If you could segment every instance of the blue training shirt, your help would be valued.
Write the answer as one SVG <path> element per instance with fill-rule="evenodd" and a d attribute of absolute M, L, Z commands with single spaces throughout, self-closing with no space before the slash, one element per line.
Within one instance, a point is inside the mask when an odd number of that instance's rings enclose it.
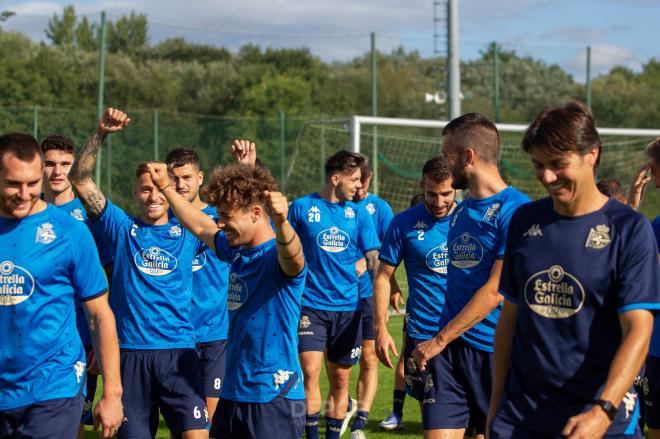
<path fill-rule="evenodd" d="M 301 239 L 308 269 L 308 273 L 303 298 L 303 306 L 321 310 L 334 311 L 354 311 L 357 307 L 359 298 L 357 273 L 355 267 L 359 250 L 363 254 L 381 247 L 372 220 L 366 210 L 349 201 L 333 203 L 321 198 L 318 192 L 295 200 L 289 207 L 289 221 Z"/>
<path fill-rule="evenodd" d="M 441 330 L 439 324 L 445 302 L 447 287 L 447 273 L 448 255 L 447 238 L 450 216 L 438 220 L 430 214 L 422 203 L 395 215 L 383 241 L 379 257 L 381 261 L 395 267 L 404 261 L 409 290 L 406 310 L 408 320 L 407 335 L 416 340 L 428 340 Z"/>
<path fill-rule="evenodd" d="M 86 211 L 79 198 L 76 197 L 70 201 L 56 207 L 64 211 L 77 220 L 84 222 L 89 228 L 97 248 L 102 266 L 107 267 L 112 265 L 114 260 L 114 256 L 109 245 L 104 244 L 102 237 L 98 235 L 95 231 L 91 229 L 89 220 L 87 216 Z M 88 326 L 82 305 L 80 301 L 76 300 L 76 315 L 77 327 L 84 346 L 91 346 L 92 342 Z"/>
<path fill-rule="evenodd" d="M 658 314 L 654 321 L 654 327 L 649 351 L 649 355 L 655 357 L 660 357 L 660 314 Z M 660 249 L 660 215 L 651 222 L 652 227 L 655 237 L 658 248 Z"/>
<path fill-rule="evenodd" d="M 394 215 L 392 210 L 387 201 L 369 192 L 365 198 L 354 203 L 366 210 L 369 214 L 375 226 L 379 241 L 382 242 Z M 362 299 L 368 298 L 373 296 L 373 286 L 371 278 L 368 271 L 359 276 L 359 298 Z M 359 252 L 358 260 L 364 257 L 363 252 Z"/>
<path fill-rule="evenodd" d="M 48 205 L 45 210 L 19 220 L 0 217 L 0 325 L 3 335 L 0 345 L 0 410 L 9 410 L 48 400 L 74 397 L 84 390 L 86 363 L 85 353 L 76 327 L 75 300 L 87 301 L 107 293 L 108 287 L 92 237 L 84 225 L 52 205 Z"/>
<path fill-rule="evenodd" d="M 227 339 L 228 326 L 227 303 L 227 291 L 230 265 L 226 262 L 219 259 L 213 250 L 206 247 L 204 251 L 198 254 L 193 261 L 193 287 L 191 317 L 197 343 L 203 343 Z M 217 223 L 218 217 L 217 210 L 211 206 L 207 206 L 201 210 Z M 172 222 L 177 222 L 176 218 L 172 218 Z"/>
<path fill-rule="evenodd" d="M 456 209 L 452 215 L 448 237 L 449 257 L 447 289 L 448 292 L 441 322 L 441 329 L 461 311 L 474 295 L 489 279 L 493 263 L 504 256 L 506 238 L 511 216 L 519 206 L 530 201 L 529 197 L 513 187 L 507 187 L 496 194 L 482 199 L 467 198 Z M 493 352 L 493 343 L 495 328 L 501 309 L 501 304 L 484 319 L 461 336 L 472 347 L 488 352 Z"/>
<path fill-rule="evenodd" d="M 641 215 L 612 198 L 598 211 L 575 217 L 564 217 L 555 212 L 549 197 L 521 207 L 512 218 L 500 286 L 500 290 L 507 300 L 517 304 L 517 318 L 504 397 L 500 406 L 501 414 L 514 423 L 545 434 L 559 435 L 569 418 L 590 409 L 602 391 L 613 359 L 623 339 L 618 314 L 635 309 L 660 310 L 660 274 L 658 270 L 658 251 L 649 222 Z M 619 413 L 607 433 L 612 435 L 633 434 L 637 423 L 639 405 L 632 386 L 619 408 Z"/>
<path fill-rule="evenodd" d="M 268 403 L 278 396 L 296 400 L 305 400 L 303 377 L 299 362 L 297 329 L 301 311 L 301 304 L 307 268 L 295 277 L 287 277 L 280 268 L 275 238 L 252 248 L 230 247 L 223 232 L 218 232 L 215 237 L 215 246 L 219 258 L 231 262 L 228 302 L 229 312 L 229 340 L 226 359 L 227 366 L 220 397 L 227 400 L 252 403 Z"/>
<path fill-rule="evenodd" d="M 149 225 L 136 218 L 129 217 L 125 212 L 108 200 L 102 214 L 92 221 L 92 226 L 105 235 L 114 248 L 115 257 L 110 304 L 115 314 L 120 347 L 128 349 L 167 349 L 195 347 L 194 332 L 190 315 L 192 292 L 192 266 L 195 255 L 203 249 L 203 244 L 171 218 L 166 225 Z"/>

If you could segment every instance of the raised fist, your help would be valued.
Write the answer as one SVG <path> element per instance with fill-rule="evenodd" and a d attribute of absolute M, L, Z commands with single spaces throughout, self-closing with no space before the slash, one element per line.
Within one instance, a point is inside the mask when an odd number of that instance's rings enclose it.
<path fill-rule="evenodd" d="M 247 165 L 251 166 L 255 166 L 256 160 L 256 148 L 255 143 L 248 140 L 237 140 L 239 139 L 233 141 L 232 148 L 232 156 L 234 160 L 238 163 Z"/>
<path fill-rule="evenodd" d="M 266 209 L 269 215 L 273 221 L 277 224 L 281 224 L 287 220 L 288 208 L 288 202 L 286 197 L 281 192 L 277 192 L 263 191 L 266 199 Z"/>
<path fill-rule="evenodd" d="M 123 129 L 130 121 L 127 115 L 123 112 L 117 109 L 107 108 L 103 114 L 100 119 L 97 127 L 97 131 L 102 134 L 105 135 L 119 131 Z"/>

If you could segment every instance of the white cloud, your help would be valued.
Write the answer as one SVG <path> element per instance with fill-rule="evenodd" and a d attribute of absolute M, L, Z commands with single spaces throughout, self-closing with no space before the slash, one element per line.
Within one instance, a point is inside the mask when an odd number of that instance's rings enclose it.
<path fill-rule="evenodd" d="M 638 69 L 641 65 L 639 60 L 637 60 L 632 51 L 624 47 L 612 44 L 598 44 L 591 47 L 591 67 L 593 76 L 600 74 L 606 73 L 615 66 L 620 65 L 626 66 L 633 69 Z M 586 50 L 580 50 L 567 62 L 565 67 L 571 72 L 575 72 L 578 79 L 583 76 L 586 71 L 586 65 L 587 57 Z"/>

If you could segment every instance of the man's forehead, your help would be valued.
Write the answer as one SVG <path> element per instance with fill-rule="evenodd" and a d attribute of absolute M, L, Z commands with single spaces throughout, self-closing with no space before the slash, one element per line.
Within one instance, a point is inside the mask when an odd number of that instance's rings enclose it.
<path fill-rule="evenodd" d="M 21 160 L 11 153 L 7 151 L 0 159 L 0 172 L 4 178 L 20 173 L 23 174 L 27 171 L 32 171 L 41 174 L 42 162 L 39 155 L 35 155 L 34 159 L 30 161 Z"/>
<path fill-rule="evenodd" d="M 72 161 L 74 157 L 72 152 L 62 150 L 52 149 L 44 152 L 44 159 L 50 161 Z"/>
<path fill-rule="evenodd" d="M 190 164 L 184 164 L 184 165 L 173 167 L 168 165 L 168 169 L 170 173 L 176 176 L 181 176 L 183 175 L 196 173 L 199 171 L 194 165 Z"/>

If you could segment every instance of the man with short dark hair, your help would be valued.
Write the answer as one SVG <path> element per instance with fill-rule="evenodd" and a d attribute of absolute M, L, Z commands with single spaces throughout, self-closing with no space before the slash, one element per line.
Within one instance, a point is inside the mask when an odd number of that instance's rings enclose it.
<path fill-rule="evenodd" d="M 389 350 L 397 355 L 395 344 L 387 328 L 387 305 L 390 300 L 388 284 L 400 263 L 404 262 L 409 291 L 406 312 L 406 326 L 403 359 L 405 390 L 420 402 L 420 407 L 425 399 L 431 397 L 431 378 L 428 372 L 422 372 L 417 368 L 411 355 L 417 344 L 430 339 L 441 329 L 439 325 L 446 294 L 448 253 L 447 240 L 450 216 L 456 207 L 455 191 L 452 187 L 451 173 L 446 158 L 439 156 L 429 159 L 424 165 L 420 184 L 424 197 L 424 202 L 395 215 L 383 241 L 380 256 L 381 263 L 374 285 L 374 303 L 376 319 L 376 351 L 381 361 L 388 367 L 392 367 Z M 402 426 L 401 413 L 392 425 L 392 430 Z"/>
<path fill-rule="evenodd" d="M 26 134 L 15 133 L 0 136 L 0 325 L 4 332 L 0 360 L 0 437 L 71 438 L 76 436 L 84 403 L 86 362 L 85 353 L 76 328 L 75 300 L 82 303 L 104 381 L 103 395 L 96 408 L 94 417 L 97 425 L 102 425 L 102 437 L 112 437 L 124 418 L 121 402 L 122 388 L 119 369 L 119 353 L 114 316 L 108 304 L 107 285 L 93 240 L 87 228 L 65 213 L 41 200 L 43 164 L 40 148 L 35 139 Z"/>
<path fill-rule="evenodd" d="M 499 134 L 494 123 L 480 113 L 469 113 L 452 120 L 443 130 L 443 148 L 452 176 L 452 186 L 457 189 L 469 189 L 469 195 L 453 213 L 447 238 L 449 260 L 447 278 L 447 293 L 439 331 L 434 337 L 417 345 L 412 355 L 422 372 L 429 371 L 433 392 L 423 400 L 423 421 L 426 438 L 462 438 L 469 424 L 477 435 L 484 435 L 492 381 L 493 336 L 503 300 L 498 288 L 509 221 L 514 211 L 529 200 L 526 195 L 505 183 L 498 170 Z"/>
<path fill-rule="evenodd" d="M 119 438 L 150 437 L 155 434 L 150 419 L 155 406 L 159 406 L 167 424 L 174 435 L 187 439 L 208 438 L 208 417 L 203 396 L 203 383 L 199 359 L 195 350 L 194 332 L 190 317 L 193 259 L 204 248 L 200 241 L 168 216 L 168 203 L 160 189 L 153 184 L 149 175 L 149 163 L 138 164 L 134 192 L 140 212 L 139 218 L 129 217 L 124 211 L 107 200 L 92 178 L 96 158 L 104 137 L 125 127 L 129 121 L 127 115 L 119 110 L 108 108 L 104 113 L 90 139 L 82 150 L 69 175 L 70 180 L 83 203 L 94 227 L 100 231 L 113 246 L 115 262 L 110 303 L 117 317 L 117 330 L 119 338 L 122 381 L 125 389 L 122 400 L 128 416 L 118 433 Z"/>
<path fill-rule="evenodd" d="M 306 437 L 310 439 L 318 439 L 318 424 L 321 406 L 321 397 L 319 383 L 324 351 L 327 355 L 328 375 L 330 385 L 326 421 L 326 438 L 331 439 L 339 437 L 345 418 L 348 401 L 348 389 L 351 367 L 359 361 L 361 346 L 361 314 L 358 308 L 359 302 L 358 279 L 355 266 L 359 249 L 364 255 L 372 278 L 378 265 L 377 257 L 380 244 L 373 223 L 367 211 L 352 202 L 361 185 L 360 181 L 362 160 L 359 154 L 342 150 L 327 159 L 325 166 L 326 179 L 322 191 L 294 200 L 289 209 L 289 221 L 300 237 L 308 265 L 308 271 L 299 326 L 299 348 L 307 401 Z"/>
<path fill-rule="evenodd" d="M 215 168 L 205 192 L 208 202 L 217 207 L 219 218 L 218 224 L 189 203 L 171 187 L 167 168 L 160 164 L 149 164 L 149 170 L 153 183 L 161 189 L 181 223 L 208 246 L 216 251 L 219 258 L 231 264 L 228 299 L 229 317 L 229 343 L 227 351 L 227 368 L 220 401 L 211 426 L 211 437 L 221 439 L 259 439 L 269 437 L 281 439 L 301 439 L 304 427 L 304 393 L 300 366 L 297 354 L 297 327 L 306 272 L 305 261 L 300 241 L 287 219 L 288 204 L 285 196 L 277 191 L 274 178 L 264 166 L 255 166 L 251 163 Z"/>
<path fill-rule="evenodd" d="M 569 437 L 642 437 L 638 425 L 639 405 L 633 383 L 646 357 L 653 324 L 653 312 L 660 309 L 660 276 L 657 257 L 658 251 L 650 225 L 642 215 L 600 193 L 595 182 L 595 171 L 600 159 L 601 143 L 591 114 L 583 104 L 571 103 L 565 106 L 543 110 L 525 132 L 521 146 L 531 157 L 537 179 L 546 187 L 550 196 L 521 207 L 512 217 L 499 289 L 506 299 L 495 337 L 495 374 L 489 417 L 491 438 Z"/>
<path fill-rule="evenodd" d="M 227 313 L 227 292 L 229 272 L 229 264 L 218 259 L 214 251 L 209 248 L 196 256 L 193 262 L 193 286 L 192 303 L 190 312 L 204 380 L 204 390 L 209 417 L 212 421 L 217 406 L 225 373 L 225 361 L 227 345 L 228 318 Z M 199 157 L 195 151 L 187 148 L 177 148 L 167 153 L 166 162 L 174 182 L 174 187 L 179 194 L 195 207 L 210 217 L 214 222 L 218 220 L 217 210 L 200 199 L 199 192 L 204 180 L 204 174 L 200 167 Z"/>
<path fill-rule="evenodd" d="M 68 213 L 74 218 L 90 226 L 84 207 L 81 202 L 75 195 L 68 177 L 69 172 L 75 160 L 74 155 L 75 145 L 72 139 L 59 134 L 51 134 L 42 141 L 40 146 L 44 159 L 44 180 L 43 199 Z M 86 390 L 86 398 L 78 437 L 82 438 L 84 431 L 84 425 L 93 425 L 92 407 L 97 387 L 97 374 L 88 371 Z M 89 361 L 93 359 L 92 343 L 82 304 L 76 300 L 76 317 L 78 330 Z M 95 231 L 90 229 L 98 250 L 101 263 L 109 280 L 112 274 L 113 255 L 108 245 L 104 245 L 102 237 L 97 235 Z"/>

